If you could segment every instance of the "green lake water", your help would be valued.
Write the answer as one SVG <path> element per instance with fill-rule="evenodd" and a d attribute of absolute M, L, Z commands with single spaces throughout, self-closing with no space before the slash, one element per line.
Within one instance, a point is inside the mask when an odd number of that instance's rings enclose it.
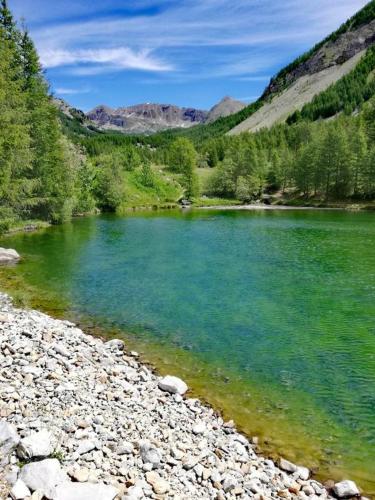
<path fill-rule="evenodd" d="M 321 478 L 353 478 L 369 494 L 375 494 L 375 214 L 338 211 L 223 211 L 196 210 L 189 212 L 172 212 L 131 215 L 126 217 L 105 216 L 77 219 L 73 223 L 32 234 L 19 234 L 1 239 L 0 245 L 14 248 L 24 257 L 20 265 L 1 270 L 1 288 L 31 297 L 32 304 L 72 319 L 80 319 L 87 327 L 100 326 L 102 331 L 114 329 L 162 373 L 171 372 L 186 379 L 196 395 L 208 400 L 250 436 L 259 435 L 261 451 L 272 456 L 280 454 L 314 469 Z"/>

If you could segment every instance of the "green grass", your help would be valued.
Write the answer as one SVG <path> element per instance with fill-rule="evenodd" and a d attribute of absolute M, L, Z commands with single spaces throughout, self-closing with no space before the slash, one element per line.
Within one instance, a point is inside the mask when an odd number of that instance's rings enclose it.
<path fill-rule="evenodd" d="M 132 172 L 125 172 L 125 198 L 118 211 L 120 213 L 128 211 L 129 209 L 144 208 L 172 208 L 183 195 L 183 190 L 176 177 L 159 167 L 153 167 L 153 185 L 148 187 L 142 185 L 141 172 L 140 168 Z"/>
<path fill-rule="evenodd" d="M 4 221 L 0 220 L 0 226 L 4 230 L 0 230 L 0 234 L 11 234 L 17 232 L 30 232 L 48 227 L 51 225 L 48 222 L 34 219 L 28 220 L 10 220 Z"/>

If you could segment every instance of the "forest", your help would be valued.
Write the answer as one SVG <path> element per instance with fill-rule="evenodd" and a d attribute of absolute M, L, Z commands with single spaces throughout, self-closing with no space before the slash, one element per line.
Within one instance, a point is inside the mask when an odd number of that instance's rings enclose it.
<path fill-rule="evenodd" d="M 148 136 L 125 136 L 118 133 L 103 132 L 84 125 L 81 113 L 69 119 L 59 111 L 52 97 L 33 42 L 26 27 L 16 23 L 5 0 L 1 0 L 0 17 L 0 121 L 2 125 L 0 136 L 0 231 L 4 232 L 28 221 L 64 222 L 77 215 L 106 211 L 118 212 L 137 207 L 172 207 L 184 197 L 197 204 L 209 204 L 210 197 L 244 203 L 263 199 L 265 195 L 277 195 L 282 202 L 308 204 L 315 200 L 323 205 L 332 202 L 369 202 L 375 198 L 375 48 L 371 46 L 354 70 L 291 116 L 286 123 L 253 134 L 247 133 L 237 136 L 227 136 L 226 132 L 263 105 L 260 99 L 238 113 L 207 125 L 200 125 L 184 130 L 172 130 Z M 366 15 L 373 16 L 373 1 Z"/>

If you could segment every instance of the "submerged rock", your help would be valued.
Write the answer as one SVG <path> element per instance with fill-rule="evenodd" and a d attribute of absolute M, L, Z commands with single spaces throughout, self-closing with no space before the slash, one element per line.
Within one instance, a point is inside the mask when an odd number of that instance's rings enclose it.
<path fill-rule="evenodd" d="M 0 247 L 0 264 L 14 263 L 20 260 L 20 256 L 15 249 L 7 249 Z"/>
<path fill-rule="evenodd" d="M 289 473 L 293 473 L 297 471 L 298 469 L 298 467 L 296 465 L 289 461 L 283 458 L 280 458 L 278 462 L 279 467 L 284 471 Z"/>

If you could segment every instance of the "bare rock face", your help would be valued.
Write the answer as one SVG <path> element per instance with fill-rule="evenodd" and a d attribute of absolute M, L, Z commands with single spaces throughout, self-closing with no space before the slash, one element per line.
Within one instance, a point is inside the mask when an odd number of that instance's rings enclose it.
<path fill-rule="evenodd" d="M 109 129 L 120 130 L 125 133 L 133 134 L 144 133 L 151 133 L 170 128 L 187 128 L 206 121 L 207 117 L 207 112 L 193 108 L 180 108 L 174 105 L 154 104 L 147 103 L 128 107 L 121 107 L 117 109 L 112 109 L 104 105 L 100 105 L 87 114 L 87 117 L 98 126 L 104 129 Z"/>
<path fill-rule="evenodd" d="M 207 118 L 206 123 L 211 123 L 215 121 L 220 118 L 228 116 L 238 112 L 245 108 L 247 106 L 243 102 L 236 100 L 228 96 L 226 96 L 210 110 Z"/>

